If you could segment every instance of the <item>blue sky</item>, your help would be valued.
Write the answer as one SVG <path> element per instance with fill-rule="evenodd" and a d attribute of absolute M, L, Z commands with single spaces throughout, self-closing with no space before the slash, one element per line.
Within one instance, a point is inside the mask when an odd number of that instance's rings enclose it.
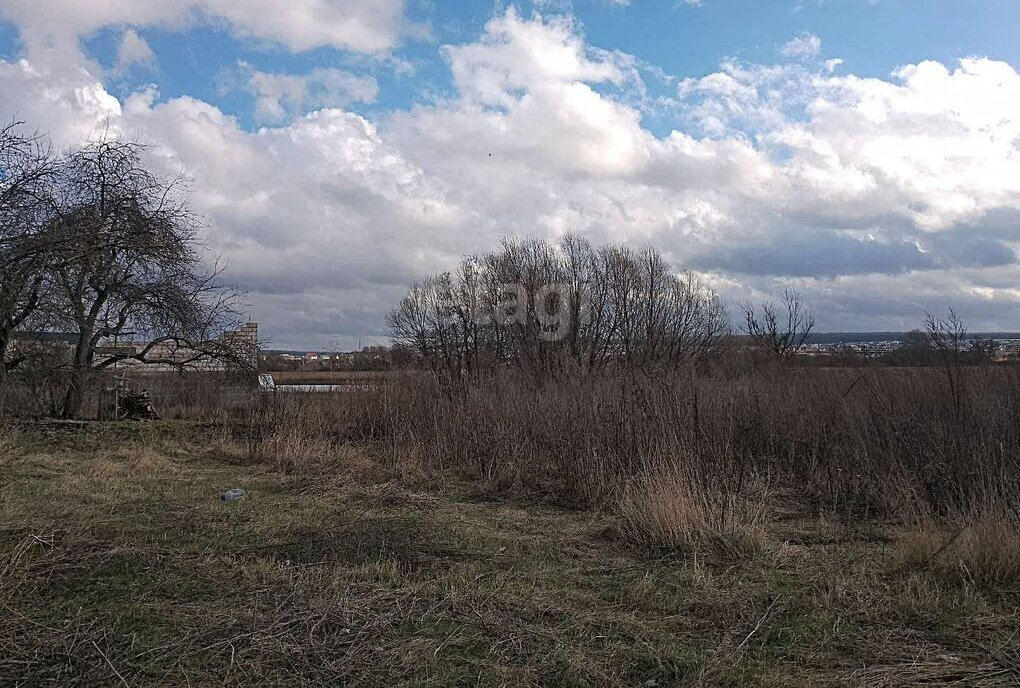
<path fill-rule="evenodd" d="M 209 220 L 207 242 L 251 296 L 252 313 L 278 345 L 299 348 L 385 339 L 382 315 L 408 281 L 449 266 L 463 253 L 490 249 L 505 235 L 559 236 L 571 231 L 602 241 L 657 245 L 679 267 L 692 267 L 728 301 L 768 297 L 794 285 L 813 303 L 823 329 L 892 330 L 914 327 L 927 311 L 954 305 L 981 329 L 1020 329 L 1020 232 L 1020 3 L 1010 0 L 579 0 L 528 2 L 441 2 L 430 0 L 184 0 L 174 3 L 0 0 L 0 117 L 21 119 L 70 146 L 104 128 L 154 144 L 159 162 L 193 179 L 193 206 Z"/>
<path fill-rule="evenodd" d="M 625 5 L 606 0 L 579 0 L 575 2 L 434 2 L 411 0 L 406 7 L 409 20 L 427 26 L 428 36 L 405 36 L 385 58 L 373 58 L 329 46 L 296 53 L 266 41 L 236 38 L 228 26 L 196 25 L 186 32 L 158 27 L 139 27 L 137 31 L 159 58 L 158 68 L 135 68 L 111 81 L 111 92 L 123 96 L 146 84 L 155 84 L 163 97 L 193 96 L 216 104 L 248 128 L 259 126 L 253 116 L 254 95 L 225 85 L 242 60 L 260 71 L 300 73 L 319 67 L 334 67 L 375 77 L 381 87 L 376 102 L 355 104 L 350 109 L 366 115 L 404 108 L 452 89 L 449 70 L 440 54 L 440 45 L 468 43 L 481 32 L 486 22 L 512 5 L 523 13 L 573 14 L 590 44 L 632 55 L 649 68 L 647 86 L 655 93 L 668 93 L 669 85 L 655 78 L 655 71 L 674 79 L 709 75 L 726 59 L 763 63 L 774 62 L 778 49 L 797 35 L 812 34 L 820 38 L 826 56 L 842 58 L 841 70 L 861 76 L 885 77 L 902 65 L 930 59 L 949 64 L 965 56 L 983 56 L 1020 65 L 1020 3 L 1010 0 L 706 0 L 697 6 L 678 0 L 635 0 Z M 124 25 L 113 25 L 82 37 L 85 52 L 106 68 L 114 69 Z M 0 23 L 0 55 L 9 59 L 20 56 L 23 48 L 14 22 Z M 665 134 L 676 124 L 665 117 L 647 116 L 646 126 Z M 394 65 L 406 62 L 413 74 Z"/>

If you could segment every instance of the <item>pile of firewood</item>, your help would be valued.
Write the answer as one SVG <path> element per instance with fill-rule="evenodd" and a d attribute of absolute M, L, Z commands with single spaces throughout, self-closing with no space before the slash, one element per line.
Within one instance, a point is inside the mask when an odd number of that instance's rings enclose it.
<path fill-rule="evenodd" d="M 159 420 L 160 416 L 153 406 L 149 392 L 145 390 L 134 392 L 122 389 L 119 394 L 118 401 L 118 418 L 128 420 Z"/>

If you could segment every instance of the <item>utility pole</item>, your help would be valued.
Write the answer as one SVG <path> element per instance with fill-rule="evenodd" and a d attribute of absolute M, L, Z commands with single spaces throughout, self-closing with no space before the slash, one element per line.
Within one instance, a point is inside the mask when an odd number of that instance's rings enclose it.
<path fill-rule="evenodd" d="M 330 370 L 330 384 L 331 392 L 333 387 L 335 387 L 335 362 L 336 357 L 334 352 L 336 348 L 335 340 L 333 340 L 327 344 L 327 355 L 329 356 Z"/>

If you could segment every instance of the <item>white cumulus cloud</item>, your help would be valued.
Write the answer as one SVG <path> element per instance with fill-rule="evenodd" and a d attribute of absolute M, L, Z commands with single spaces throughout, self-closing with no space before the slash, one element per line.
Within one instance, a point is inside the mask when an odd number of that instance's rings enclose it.
<path fill-rule="evenodd" d="M 810 33 L 806 33 L 792 39 L 781 47 L 780 52 L 786 56 L 801 59 L 812 59 L 818 57 L 821 53 L 821 41 L 818 36 Z"/>
<path fill-rule="evenodd" d="M 155 54 L 147 42 L 133 29 L 127 29 L 123 33 L 117 55 L 116 66 L 118 70 L 122 72 L 136 65 L 146 66 L 154 64 L 156 60 Z"/>
<path fill-rule="evenodd" d="M 236 77 L 242 81 L 236 86 L 256 95 L 255 116 L 258 121 L 266 123 L 281 123 L 296 114 L 302 114 L 311 110 L 345 107 L 353 103 L 370 103 L 375 101 L 378 94 L 378 85 L 374 78 L 366 76 L 358 76 L 344 70 L 333 68 L 317 68 L 306 74 L 270 73 L 257 70 L 247 63 L 241 62 Z"/>
<path fill-rule="evenodd" d="M 677 96 L 683 114 L 672 133 L 659 137 L 646 127 L 630 93 L 640 88 L 631 57 L 591 46 L 569 18 L 524 17 L 511 9 L 491 20 L 476 40 L 442 49 L 454 81 L 449 96 L 369 120 L 346 110 L 344 103 L 375 98 L 375 82 L 353 82 L 345 72 L 317 70 L 305 75 L 243 73 L 268 117 L 282 123 L 250 132 L 213 105 L 188 96 L 164 100 L 150 89 L 119 101 L 87 63 L 0 62 L 3 117 L 16 113 L 66 145 L 104 126 L 156 144 L 152 154 L 160 164 L 193 177 L 194 207 L 210 219 L 208 244 L 228 262 L 233 278 L 251 290 L 252 312 L 279 346 L 309 347 L 340 337 L 350 347 L 358 335 L 384 336 L 382 315 L 408 280 L 450 265 L 459 254 L 492 248 L 503 234 L 556 236 L 575 231 L 597 240 L 656 244 L 677 263 L 694 266 L 731 299 L 761 296 L 795 284 L 819 312 L 822 327 L 893 329 L 914 326 L 923 312 L 954 303 L 976 328 L 1006 328 L 1019 315 L 1015 287 L 1020 281 L 1015 252 L 1020 240 L 1020 75 L 1012 64 L 984 59 L 910 64 L 884 79 L 837 75 L 825 65 L 797 61 L 766 65 L 727 62 L 715 73 L 683 81 Z"/>
<path fill-rule="evenodd" d="M 175 0 L 159 2 L 146 0 L 0 0 L 0 16 L 16 23 L 30 47 L 45 47 L 88 35 L 104 27 L 124 25 L 179 28 L 195 22 L 210 20 L 223 21 L 239 36 L 274 41 L 298 51 L 327 46 L 367 53 L 383 53 L 393 48 L 403 33 L 415 30 L 405 22 L 404 0 L 218 0 Z"/>

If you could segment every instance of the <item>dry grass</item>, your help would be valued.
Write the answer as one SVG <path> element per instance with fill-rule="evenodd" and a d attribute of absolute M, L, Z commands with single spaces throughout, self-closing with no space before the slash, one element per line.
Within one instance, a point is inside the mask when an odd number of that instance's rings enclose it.
<path fill-rule="evenodd" d="M 940 369 L 864 369 L 764 369 L 736 374 L 723 370 L 560 379 L 543 384 L 510 373 L 472 383 L 446 384 L 423 375 L 400 377 L 381 388 L 334 394 L 263 395 L 248 418 L 247 443 L 250 458 L 290 472 L 329 458 L 351 444 L 364 447 L 397 475 L 465 478 L 487 495 L 522 498 L 562 506 L 622 513 L 628 537 L 650 546 L 705 547 L 708 540 L 735 553 L 759 549 L 761 524 L 772 505 L 754 486 L 764 481 L 778 491 L 799 496 L 794 509 L 864 524 L 876 518 L 915 520 L 913 513 L 926 513 L 927 530 L 938 531 L 975 520 L 955 546 L 978 547 L 991 537 L 980 524 L 987 484 L 1020 484 L 1020 430 L 1014 420 L 1020 409 L 1020 369 L 962 369 L 953 372 L 955 395 L 947 394 L 947 381 Z M 1020 499 L 1001 499 L 994 522 L 1016 522 Z M 980 556 L 964 564 L 993 567 L 987 575 L 972 571 L 975 580 L 1001 580 L 1000 565 Z"/>
<path fill-rule="evenodd" d="M 949 579 L 980 586 L 1020 586 L 1020 516 L 1017 512 L 1018 495 L 1014 486 L 989 490 L 986 496 L 944 519 L 937 519 L 928 514 L 916 515 L 911 521 L 911 527 L 900 540 L 899 549 L 904 563 L 907 567 L 930 569 Z"/>
<path fill-rule="evenodd" d="M 387 455 L 371 460 L 372 445 L 336 444 L 324 463 L 310 458 L 293 471 L 253 462 L 217 428 L 162 423 L 101 425 L 74 430 L 27 426 L 5 471 L 0 510 L 0 684 L 155 685 L 587 685 L 915 685 L 927 680 L 1003 686 L 1017 680 L 1017 587 L 961 585 L 929 569 L 904 570 L 896 553 L 879 534 L 892 527 L 774 514 L 767 520 L 735 509 L 681 510 L 699 532 L 730 533 L 742 522 L 760 525 L 770 544 L 770 557 L 722 557 L 710 547 L 681 558 L 630 546 L 612 513 L 560 509 L 527 501 L 485 498 L 450 474 L 441 489 L 411 489 L 395 481 Z M 216 495 L 234 485 L 248 489 L 248 500 L 224 505 Z"/>
<path fill-rule="evenodd" d="M 14 425 L 0 421 L 0 462 L 13 459 L 15 453 L 19 450 L 21 445 L 19 429 Z"/>
<path fill-rule="evenodd" d="M 938 369 L 713 371 L 562 379 L 539 385 L 512 375 L 454 386 L 413 375 L 381 387 L 334 394 L 262 394 L 255 403 L 210 416 L 212 423 L 97 424 L 74 429 L 27 425 L 0 432 L 0 681 L 135 685 L 347 683 L 385 685 L 1014 685 L 1020 682 L 1020 494 L 1019 369 L 956 371 L 952 398 Z M 249 490 L 247 501 L 222 505 L 215 496 L 235 485 Z M 203 393 L 178 408 L 192 414 L 217 398 Z"/>
<path fill-rule="evenodd" d="M 350 371 L 336 370 L 332 371 L 326 370 L 302 371 L 275 371 L 271 373 L 276 384 L 320 384 L 343 385 L 378 385 L 398 377 L 401 373 L 386 371 Z"/>
<path fill-rule="evenodd" d="M 673 462 L 633 479 L 623 491 L 618 508 L 622 531 L 628 539 L 646 547 L 674 550 L 687 554 L 701 552 L 729 559 L 751 556 L 762 553 L 766 545 L 767 495 L 760 495 L 756 498 L 726 492 L 713 485 L 688 462 Z"/>

